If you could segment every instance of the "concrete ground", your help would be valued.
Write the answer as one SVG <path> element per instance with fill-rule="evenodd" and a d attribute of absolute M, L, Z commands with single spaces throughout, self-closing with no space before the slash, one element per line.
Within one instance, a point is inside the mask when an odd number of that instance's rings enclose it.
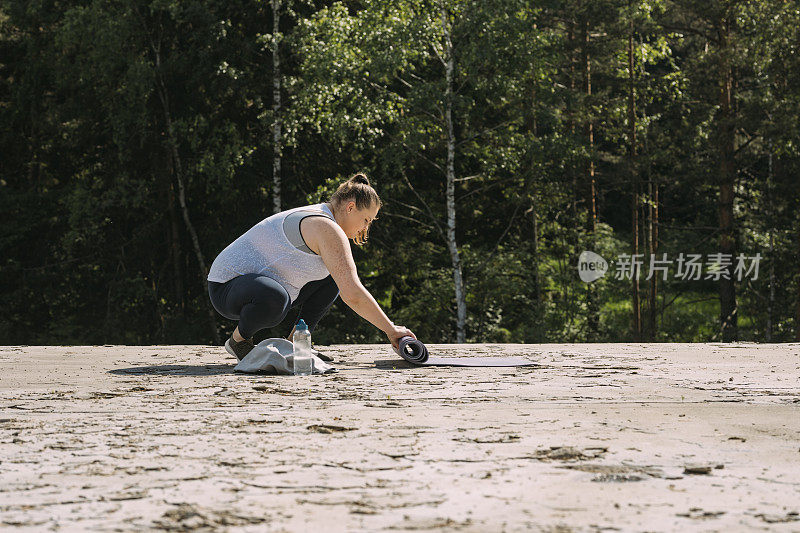
<path fill-rule="evenodd" d="M 317 347 L 335 356 L 337 373 L 306 377 L 235 374 L 233 359 L 217 346 L 0 347 L 0 529 L 135 531 L 145 530 L 318 531 L 440 531 L 749 530 L 800 531 L 800 344 L 430 345 L 432 355 L 521 355 L 538 364 L 534 367 L 498 368 L 413 367 L 399 360 L 387 344 Z"/>

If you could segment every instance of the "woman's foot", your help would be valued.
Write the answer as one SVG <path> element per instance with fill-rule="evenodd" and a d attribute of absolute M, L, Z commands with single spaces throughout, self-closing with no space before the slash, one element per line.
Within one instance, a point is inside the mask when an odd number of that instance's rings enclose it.
<path fill-rule="evenodd" d="M 236 342 L 233 335 L 225 342 L 225 348 L 228 353 L 236 357 L 241 361 L 254 347 L 253 338 L 245 339 L 240 342 Z"/>

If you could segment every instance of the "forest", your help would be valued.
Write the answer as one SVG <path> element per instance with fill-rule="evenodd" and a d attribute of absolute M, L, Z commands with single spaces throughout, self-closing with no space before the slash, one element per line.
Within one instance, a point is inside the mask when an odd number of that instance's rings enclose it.
<path fill-rule="evenodd" d="M 384 202 L 364 246 L 351 246 L 361 280 L 390 318 L 429 343 L 750 342 L 800 342 L 800 1 L 796 0 L 82 0 L 0 0 L 0 281 L 4 304 L 0 316 L 0 344 L 220 344 L 236 325 L 212 309 L 206 287 L 207 268 L 221 250 L 255 223 L 281 210 L 327 200 L 338 184 L 356 172 L 365 172 Z M 315 344 L 386 342 L 385 335 L 338 300 L 313 335 Z M 281 325 L 259 334 L 260 338 L 289 335 L 297 309 Z"/>

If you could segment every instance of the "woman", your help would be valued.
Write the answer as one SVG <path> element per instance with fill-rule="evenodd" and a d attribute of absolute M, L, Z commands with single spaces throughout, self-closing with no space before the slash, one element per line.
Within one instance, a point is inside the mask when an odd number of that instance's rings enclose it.
<path fill-rule="evenodd" d="M 226 350 L 240 360 L 254 347 L 253 336 L 257 331 L 278 325 L 292 307 L 300 306 L 298 321 L 302 317 L 312 332 L 340 294 L 345 303 L 361 316 L 383 331 L 396 349 L 402 336 L 415 336 L 409 329 L 393 324 L 359 280 L 348 240 L 352 239 L 359 247 L 365 243 L 371 222 L 375 219 L 382 204 L 377 194 L 364 174 L 356 174 L 339 186 L 328 202 L 295 208 L 275 214 L 261 221 L 235 240 L 218 255 L 211 266 L 208 277 L 209 294 L 213 307 L 226 318 L 240 321 L 225 345 Z M 288 338 L 292 338 L 294 327 Z"/>

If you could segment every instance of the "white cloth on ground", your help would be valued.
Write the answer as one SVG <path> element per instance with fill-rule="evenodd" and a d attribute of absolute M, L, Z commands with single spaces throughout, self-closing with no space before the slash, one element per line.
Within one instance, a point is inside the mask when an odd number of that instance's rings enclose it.
<path fill-rule="evenodd" d="M 236 371 L 248 373 L 262 372 L 276 374 L 289 375 L 293 374 L 293 343 L 283 338 L 270 338 L 262 341 L 257 345 L 238 363 L 234 369 Z M 334 366 L 313 355 L 313 374 L 322 374 L 335 371 Z"/>

